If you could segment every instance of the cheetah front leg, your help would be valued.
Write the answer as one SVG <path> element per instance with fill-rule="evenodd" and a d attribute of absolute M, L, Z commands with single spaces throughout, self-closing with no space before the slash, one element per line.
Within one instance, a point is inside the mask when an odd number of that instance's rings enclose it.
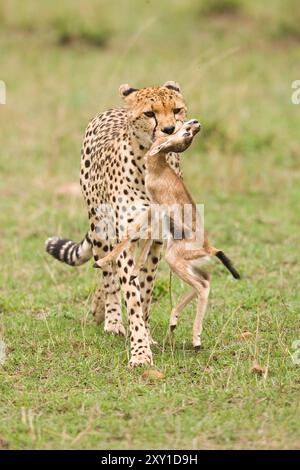
<path fill-rule="evenodd" d="M 129 363 L 130 368 L 140 365 L 153 363 L 152 355 L 148 333 L 145 323 L 144 318 L 141 300 L 141 295 L 140 286 L 138 278 L 131 279 L 134 267 L 134 256 L 135 244 L 131 242 L 129 246 L 119 257 L 117 261 L 117 269 L 122 291 L 128 314 L 130 338 L 131 357 Z"/>
<path fill-rule="evenodd" d="M 141 269 L 139 275 L 141 290 L 141 298 L 144 316 L 145 326 L 148 332 L 150 344 L 158 344 L 152 337 L 150 330 L 150 312 L 152 297 L 153 288 L 159 262 L 161 258 L 162 249 L 163 245 L 161 241 L 153 241 L 151 246 L 147 260 L 145 264 Z"/>

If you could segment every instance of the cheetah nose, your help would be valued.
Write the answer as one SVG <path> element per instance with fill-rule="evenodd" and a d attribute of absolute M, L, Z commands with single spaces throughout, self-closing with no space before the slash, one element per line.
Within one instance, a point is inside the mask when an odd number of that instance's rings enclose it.
<path fill-rule="evenodd" d="M 169 126 L 162 129 L 163 134 L 164 133 L 171 135 L 174 131 L 175 130 L 175 126 Z"/>

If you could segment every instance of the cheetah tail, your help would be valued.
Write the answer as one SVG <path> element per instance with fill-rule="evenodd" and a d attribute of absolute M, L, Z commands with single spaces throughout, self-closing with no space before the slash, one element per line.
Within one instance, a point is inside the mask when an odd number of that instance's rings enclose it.
<path fill-rule="evenodd" d="M 83 240 L 79 243 L 74 242 L 70 240 L 57 237 L 52 237 L 46 240 L 46 251 L 55 258 L 60 261 L 72 266 L 77 266 L 81 265 L 87 261 L 92 257 L 92 243 L 87 233 Z"/>

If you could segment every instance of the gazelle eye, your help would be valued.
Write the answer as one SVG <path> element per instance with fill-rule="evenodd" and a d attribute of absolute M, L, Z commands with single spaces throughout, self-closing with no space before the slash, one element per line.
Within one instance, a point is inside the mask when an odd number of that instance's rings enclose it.
<path fill-rule="evenodd" d="M 146 111 L 148 112 L 144 112 L 144 115 L 150 118 L 155 116 L 155 113 L 152 111 Z"/>
<path fill-rule="evenodd" d="M 175 108 L 173 111 L 175 115 L 181 112 L 182 108 Z"/>

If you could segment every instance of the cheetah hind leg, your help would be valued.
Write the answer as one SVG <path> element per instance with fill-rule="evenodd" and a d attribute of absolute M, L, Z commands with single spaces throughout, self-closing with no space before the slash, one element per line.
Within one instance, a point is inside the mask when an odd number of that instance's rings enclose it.
<path fill-rule="evenodd" d="M 95 292 L 93 296 L 92 303 L 92 314 L 94 318 L 97 325 L 99 325 L 104 322 L 105 318 L 105 293 L 103 288 L 101 284 Z"/>
<path fill-rule="evenodd" d="M 126 331 L 122 323 L 121 315 L 114 313 L 114 318 L 111 318 L 111 314 L 106 318 L 105 312 L 107 308 L 105 299 L 106 295 L 102 283 L 97 289 L 94 294 L 92 301 L 92 314 L 94 318 L 97 325 L 104 323 L 104 331 L 108 333 L 122 336 L 126 336 Z M 117 311 L 118 306 L 116 301 L 115 309 Z M 109 301 L 115 301 L 114 298 Z"/>

